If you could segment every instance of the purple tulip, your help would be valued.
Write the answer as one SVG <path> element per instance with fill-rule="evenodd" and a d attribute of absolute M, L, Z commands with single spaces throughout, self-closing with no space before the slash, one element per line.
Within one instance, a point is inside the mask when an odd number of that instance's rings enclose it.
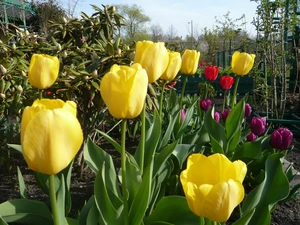
<path fill-rule="evenodd" d="M 253 133 L 256 135 L 260 135 L 264 133 L 266 128 L 266 118 L 260 117 L 253 117 L 250 125 L 251 131 Z"/>
<path fill-rule="evenodd" d="M 220 113 L 218 112 L 214 112 L 214 119 L 218 124 L 220 120 Z"/>
<path fill-rule="evenodd" d="M 231 110 L 228 109 L 223 112 L 221 114 L 223 122 L 225 123 L 226 120 L 228 116 L 231 111 Z"/>
<path fill-rule="evenodd" d="M 204 99 L 200 101 L 200 106 L 202 110 L 206 111 L 210 108 L 212 103 L 210 99 Z"/>
<path fill-rule="evenodd" d="M 293 133 L 289 130 L 285 128 L 279 128 L 272 133 L 270 142 L 273 148 L 275 148 L 281 150 L 285 150 L 291 145 L 293 137 Z"/>
<path fill-rule="evenodd" d="M 246 103 L 245 106 L 245 117 L 249 117 L 251 115 L 252 109 L 250 105 L 251 104 Z"/>
<path fill-rule="evenodd" d="M 257 137 L 256 136 L 255 134 L 251 132 L 249 135 L 247 135 L 246 139 L 247 137 L 247 141 L 251 142 L 255 141 Z"/>
<path fill-rule="evenodd" d="M 181 118 L 182 123 L 183 122 L 185 118 L 186 114 L 185 110 L 183 109 L 182 108 L 180 112 Z"/>

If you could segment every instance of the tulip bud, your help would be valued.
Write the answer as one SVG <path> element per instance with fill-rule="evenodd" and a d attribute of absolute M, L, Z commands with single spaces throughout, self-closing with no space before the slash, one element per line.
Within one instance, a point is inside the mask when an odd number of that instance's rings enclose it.
<path fill-rule="evenodd" d="M 22 69 L 21 73 L 23 77 L 26 77 L 27 75 Z"/>
<path fill-rule="evenodd" d="M 12 49 L 15 51 L 17 47 L 16 46 L 15 44 L 12 44 Z"/>
<path fill-rule="evenodd" d="M 210 99 L 204 99 L 200 101 L 200 106 L 203 111 L 206 111 L 210 108 L 212 103 Z"/>
<path fill-rule="evenodd" d="M 2 48 L 4 52 L 8 52 L 7 48 L 5 47 Z"/>
<path fill-rule="evenodd" d="M 85 81 L 88 81 L 89 79 L 88 75 L 87 77 L 86 75 L 84 78 Z"/>
<path fill-rule="evenodd" d="M 57 46 L 58 51 L 61 51 L 62 49 L 61 45 L 59 43 Z"/>
<path fill-rule="evenodd" d="M 200 52 L 198 52 L 195 50 L 189 50 L 187 48 L 182 56 L 182 63 L 181 70 L 184 74 L 189 75 L 193 75 L 196 73 L 200 56 Z"/>
<path fill-rule="evenodd" d="M 98 76 L 98 71 L 96 70 L 95 69 L 92 73 L 92 76 L 95 80 Z"/>
<path fill-rule="evenodd" d="M 231 110 L 228 109 L 223 112 L 221 114 L 223 122 L 225 123 L 228 116 L 231 111 Z"/>
<path fill-rule="evenodd" d="M 25 30 L 25 36 L 29 36 L 30 34 L 28 30 Z"/>
<path fill-rule="evenodd" d="M 18 85 L 17 87 L 17 91 L 20 95 L 23 91 L 23 89 L 21 85 Z"/>
<path fill-rule="evenodd" d="M 220 113 L 218 112 L 214 112 L 214 119 L 218 124 L 220 120 Z"/>
<path fill-rule="evenodd" d="M 251 121 L 250 128 L 251 126 L 251 132 L 255 134 L 256 135 L 260 135 L 264 133 L 266 128 L 266 118 L 257 117 L 253 117 Z"/>
<path fill-rule="evenodd" d="M 67 51 L 65 49 L 63 52 L 63 57 L 67 57 L 68 55 Z"/>
<path fill-rule="evenodd" d="M 232 66 L 232 72 L 238 75 L 242 76 L 247 75 L 252 68 L 254 64 L 255 54 L 241 53 L 237 51 L 232 55 L 231 68 Z"/>
<path fill-rule="evenodd" d="M 0 70 L 2 74 L 6 74 L 7 73 L 7 69 L 2 65 L 0 65 Z"/>
<path fill-rule="evenodd" d="M 281 150 L 287 150 L 290 146 L 292 142 L 293 137 L 293 133 L 289 130 L 285 128 L 279 128 L 272 133 L 270 143 L 273 148 Z"/>
<path fill-rule="evenodd" d="M 120 51 L 122 50 L 118 48 L 117 51 L 117 55 L 120 56 L 121 56 L 122 51 Z"/>
<path fill-rule="evenodd" d="M 0 93 L 0 97 L 3 99 L 7 98 L 5 97 L 7 96 L 3 93 Z"/>
<path fill-rule="evenodd" d="M 66 25 L 67 21 L 67 20 L 64 16 L 63 18 L 63 21 Z"/>
<path fill-rule="evenodd" d="M 185 118 L 186 114 L 185 110 L 183 109 L 182 108 L 180 112 L 181 118 L 182 123 L 183 122 Z"/>
<path fill-rule="evenodd" d="M 245 106 L 245 115 L 244 113 L 245 117 L 249 117 L 251 115 L 252 109 L 250 105 L 251 104 L 246 103 Z"/>
<path fill-rule="evenodd" d="M 246 140 L 252 142 L 256 140 L 256 138 L 257 138 L 255 134 L 251 132 L 252 133 L 248 134 L 246 138 L 248 139 Z"/>

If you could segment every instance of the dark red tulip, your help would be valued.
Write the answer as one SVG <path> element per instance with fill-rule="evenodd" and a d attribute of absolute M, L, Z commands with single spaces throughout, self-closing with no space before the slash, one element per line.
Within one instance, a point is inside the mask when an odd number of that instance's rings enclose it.
<path fill-rule="evenodd" d="M 228 109 L 223 112 L 221 112 L 222 119 L 224 123 L 225 123 L 228 116 L 231 111 L 231 110 Z"/>
<path fill-rule="evenodd" d="M 256 135 L 260 135 L 264 133 L 266 128 L 266 118 L 260 117 L 253 117 L 251 121 L 250 128 L 251 128 L 251 132 L 255 134 Z"/>
<path fill-rule="evenodd" d="M 275 148 L 281 150 L 286 150 L 291 145 L 293 137 L 293 133 L 289 130 L 285 128 L 279 128 L 272 133 L 270 143 L 274 149 Z"/>
<path fill-rule="evenodd" d="M 203 111 L 207 111 L 211 106 L 212 103 L 210 99 L 204 99 L 200 101 L 200 107 Z"/>
<path fill-rule="evenodd" d="M 250 116 L 252 112 L 252 108 L 251 108 L 250 104 L 246 103 L 245 106 L 245 117 L 249 117 Z"/>
<path fill-rule="evenodd" d="M 210 65 L 206 67 L 204 71 L 205 78 L 209 81 L 213 81 L 216 80 L 216 79 L 218 75 L 218 68 L 219 67 Z"/>
<path fill-rule="evenodd" d="M 173 82 L 166 84 L 166 86 L 164 87 L 169 88 L 173 88 L 176 84 L 178 82 L 174 81 Z"/>
<path fill-rule="evenodd" d="M 220 120 L 220 113 L 218 112 L 214 112 L 214 119 L 218 124 Z"/>
<path fill-rule="evenodd" d="M 231 88 L 234 83 L 234 78 L 228 75 L 224 75 L 226 76 L 222 76 L 220 80 L 220 84 L 222 89 L 224 90 L 228 90 L 231 89 Z"/>
<path fill-rule="evenodd" d="M 207 63 L 203 61 L 202 60 L 199 64 L 200 67 L 204 67 L 206 64 Z"/>
<path fill-rule="evenodd" d="M 257 138 L 255 134 L 251 132 L 249 135 L 248 134 L 246 138 L 248 139 L 246 140 L 252 142 L 256 140 L 256 138 Z"/>

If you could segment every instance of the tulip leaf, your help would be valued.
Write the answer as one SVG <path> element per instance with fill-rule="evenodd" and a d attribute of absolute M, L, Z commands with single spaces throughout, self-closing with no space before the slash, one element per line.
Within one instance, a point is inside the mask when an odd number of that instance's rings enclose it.
<path fill-rule="evenodd" d="M 236 148 L 234 152 L 232 160 L 243 159 L 247 158 L 252 159 L 258 159 L 261 153 L 261 144 L 262 138 L 258 138 L 258 139 L 252 142 L 245 142 Z"/>
<path fill-rule="evenodd" d="M 53 224 L 51 212 L 49 210 L 46 204 L 42 202 L 32 200 L 24 199 L 16 199 L 18 200 L 13 200 L 7 201 L 1 204 L 0 205 L 0 214 L 3 220 L 7 223 L 17 223 L 29 225 L 36 224 L 51 225 Z"/>
<path fill-rule="evenodd" d="M 220 149 L 223 149 L 226 143 L 226 137 L 225 133 L 224 128 L 221 124 L 216 122 L 214 119 L 213 115 L 214 107 L 211 107 L 206 113 L 205 111 L 204 120 L 204 124 L 205 128 L 210 136 L 214 143 L 214 146 L 211 147 L 221 146 L 216 149 L 213 149 L 213 152 L 220 152 Z M 215 144 L 218 143 L 218 145 Z"/>
<path fill-rule="evenodd" d="M 18 177 L 19 184 L 19 188 L 20 194 L 22 198 L 27 199 L 26 187 L 25 184 L 23 176 L 19 167 L 17 167 Z"/>
<path fill-rule="evenodd" d="M 88 140 L 84 147 L 84 157 L 87 164 L 96 174 L 103 167 L 101 166 L 105 166 L 105 173 L 107 179 L 106 182 L 107 188 L 110 194 L 116 198 L 116 205 L 118 205 L 119 200 L 121 197 L 117 182 L 117 177 L 115 169 L 113 162 L 112 157 L 102 149 L 91 141 L 89 138 Z"/>
<path fill-rule="evenodd" d="M 68 225 L 79 225 L 79 224 L 78 220 L 68 217 L 66 218 L 67 224 Z"/>
<path fill-rule="evenodd" d="M 255 208 L 253 209 L 249 212 L 244 215 L 244 216 L 240 218 L 231 225 L 248 225 L 252 216 L 253 216 L 254 212 L 255 212 Z"/>
<path fill-rule="evenodd" d="M 159 144 L 158 150 L 159 150 L 167 145 L 170 140 L 170 138 L 172 134 L 176 121 L 178 121 L 179 117 L 179 111 L 176 111 L 174 114 L 170 115 L 169 116 L 169 121 L 168 126 L 161 141 L 160 142 L 160 146 Z"/>
<path fill-rule="evenodd" d="M 16 150 L 22 154 L 22 146 L 21 145 L 13 144 L 7 144 L 7 145 L 15 150 Z"/>
<path fill-rule="evenodd" d="M 168 197 L 164 197 L 157 203 L 156 207 L 152 213 L 145 220 L 145 225 L 162 224 L 166 223 L 164 224 L 183 225 L 181 224 L 190 225 L 198 225 L 199 223 L 199 217 L 192 212 L 189 208 L 187 202 L 185 198 L 181 196 L 166 196 Z"/>
<path fill-rule="evenodd" d="M 86 221 L 86 225 L 96 225 L 103 224 L 107 225 L 108 224 L 103 221 L 103 220 L 100 215 L 101 214 L 98 210 L 96 204 L 93 204 L 90 209 L 88 213 L 87 219 Z M 101 224 L 100 221 L 103 222 Z M 99 223 L 98 221 L 99 220 Z M 102 219 L 102 221 L 101 220 Z"/>
<path fill-rule="evenodd" d="M 49 196 L 49 175 L 40 173 L 38 172 L 34 172 L 34 174 L 36 181 L 37 184 L 45 194 Z M 60 185 L 60 181 L 58 177 L 55 174 L 55 188 L 56 192 L 58 190 Z"/>
<path fill-rule="evenodd" d="M 80 212 L 79 217 L 79 225 L 87 225 L 87 222 L 88 218 L 87 220 L 90 211 L 92 207 L 92 206 L 96 206 L 95 204 L 95 200 L 94 196 L 91 196 L 87 203 L 84 205 Z M 95 222 L 97 222 L 98 218 L 99 215 L 95 217 Z M 97 209 L 96 210 L 97 212 Z"/>
<path fill-rule="evenodd" d="M 56 199 L 58 211 L 59 224 L 64 224 L 66 223 L 65 212 L 65 199 L 66 195 L 65 186 L 65 181 L 64 176 L 65 175 L 61 174 L 60 185 L 57 193 L 57 197 Z"/>
<path fill-rule="evenodd" d="M 114 225 L 122 224 L 122 220 L 120 211 L 118 209 L 121 207 L 122 203 L 120 199 L 119 200 L 118 204 L 116 204 L 116 196 L 112 195 L 116 193 L 113 193 L 109 194 L 109 188 L 105 181 L 109 180 L 109 178 L 107 177 L 105 162 L 104 162 L 98 172 L 96 176 L 94 187 L 95 201 L 100 214 L 101 214 L 104 224 L 116 224 Z"/>
<path fill-rule="evenodd" d="M 236 132 L 241 128 L 244 117 L 244 108 L 245 102 L 244 97 L 243 99 L 239 101 L 236 105 L 231 111 L 226 119 L 225 125 L 226 135 L 229 140 L 233 137 Z"/>
<path fill-rule="evenodd" d="M 107 134 L 106 133 L 96 129 L 96 131 L 102 135 L 109 143 L 113 145 L 118 152 L 121 153 L 121 147 L 119 143 L 118 143 L 112 138 Z"/>
<path fill-rule="evenodd" d="M 5 221 L 1 216 L 0 214 L 0 225 L 8 225 Z"/>
<path fill-rule="evenodd" d="M 186 160 L 189 155 L 190 150 L 193 146 L 194 145 L 186 144 L 177 144 L 172 154 L 175 156 L 178 161 L 178 162 L 180 166 L 181 169 L 183 165 L 183 164 Z"/>
<path fill-rule="evenodd" d="M 242 215 L 246 214 L 255 208 L 256 210 L 251 218 L 250 224 L 255 224 L 266 225 L 270 223 L 270 210 L 280 201 L 284 199 L 288 196 L 289 192 L 289 183 L 287 177 L 283 171 L 281 159 L 282 155 L 278 153 L 270 155 L 266 161 L 265 166 L 265 177 L 262 183 L 250 192 L 244 200 L 242 207 Z"/>

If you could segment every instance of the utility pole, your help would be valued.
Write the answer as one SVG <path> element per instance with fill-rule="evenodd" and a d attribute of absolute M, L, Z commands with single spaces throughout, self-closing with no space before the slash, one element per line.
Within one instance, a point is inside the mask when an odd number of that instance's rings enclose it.
<path fill-rule="evenodd" d="M 189 22 L 187 23 L 191 25 L 191 46 L 192 50 L 194 45 L 193 44 L 193 39 L 194 39 L 193 35 L 194 37 L 193 32 L 193 20 L 192 20 Z"/>

